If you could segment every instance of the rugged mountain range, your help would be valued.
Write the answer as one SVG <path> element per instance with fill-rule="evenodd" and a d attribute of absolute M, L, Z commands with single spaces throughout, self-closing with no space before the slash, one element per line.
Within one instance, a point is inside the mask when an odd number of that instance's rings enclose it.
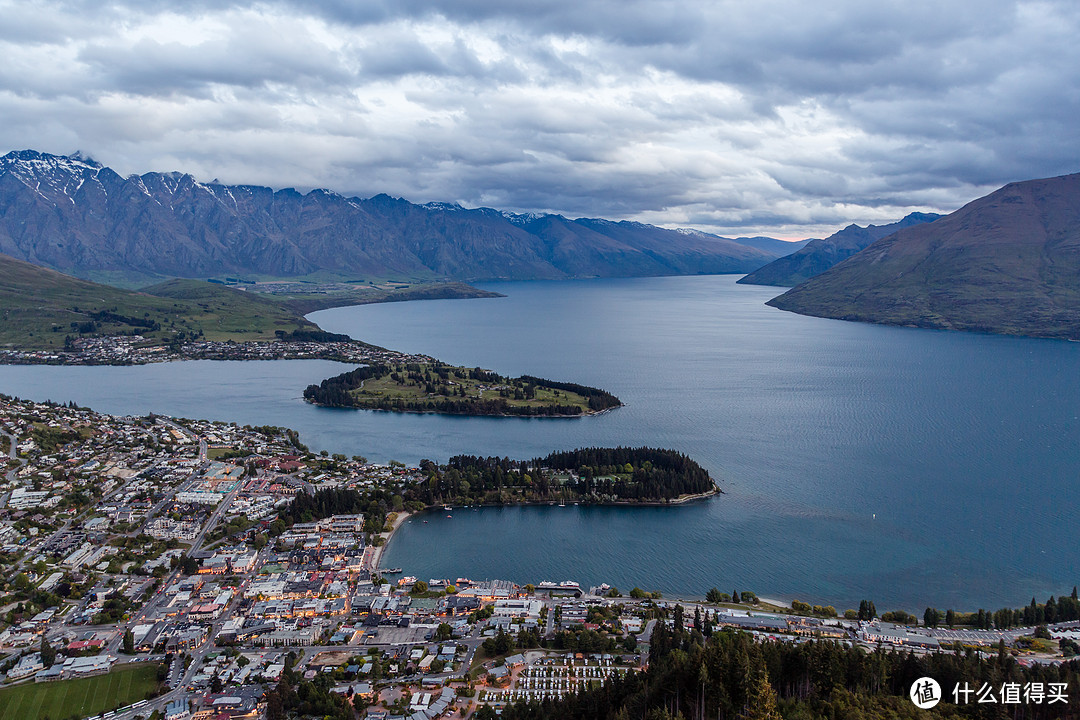
<path fill-rule="evenodd" d="M 419 205 L 384 195 L 361 200 L 318 189 L 309 192 L 197 182 L 192 176 L 175 172 L 122 176 L 88 158 L 18 150 L 0 158 L 0 253 L 85 278 L 131 283 L 167 277 L 208 278 L 227 274 L 265 277 L 456 279 L 461 280 L 631 276 L 750 272 L 776 256 L 730 240 L 702 233 L 673 231 L 638 223 L 587 219 L 571 220 L 558 215 L 519 215 L 438 203 Z"/>
<path fill-rule="evenodd" d="M 854 256 L 769 302 L 774 307 L 809 315 L 901 325 L 1073 339 L 1080 340 L 1080 174 L 1012 183 L 934 222 L 904 229 L 876 242 Z"/>
<path fill-rule="evenodd" d="M 881 239 L 899 230 L 938 219 L 941 215 L 930 213 L 912 213 L 897 222 L 879 226 L 871 225 L 864 227 L 852 224 L 827 238 L 811 240 L 791 254 L 780 258 L 738 280 L 739 283 L 793 287 L 825 271 Z"/>

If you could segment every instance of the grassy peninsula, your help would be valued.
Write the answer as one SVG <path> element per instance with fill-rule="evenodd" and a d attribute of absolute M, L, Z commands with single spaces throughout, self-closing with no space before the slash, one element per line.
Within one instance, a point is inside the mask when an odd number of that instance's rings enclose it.
<path fill-rule="evenodd" d="M 430 363 L 384 363 L 367 366 L 330 378 L 317 385 L 310 385 L 303 394 L 307 401 L 320 406 L 408 412 L 495 416 L 570 417 L 586 415 L 621 406 L 621 401 L 610 393 L 596 388 L 528 376 L 509 378 L 481 368 L 465 368 L 434 361 Z"/>

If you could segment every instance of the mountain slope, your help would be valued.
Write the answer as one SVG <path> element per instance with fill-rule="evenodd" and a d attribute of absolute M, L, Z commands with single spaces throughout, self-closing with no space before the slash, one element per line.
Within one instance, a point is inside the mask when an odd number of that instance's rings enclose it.
<path fill-rule="evenodd" d="M 935 222 L 902 230 L 876 243 L 824 273 L 768 302 L 774 307 L 808 315 L 891 324 L 1059 338 L 1080 339 L 1080 173 L 1061 177 L 1012 183 Z"/>
<path fill-rule="evenodd" d="M 82 277 L 130 283 L 168 277 L 206 278 L 227 275 L 270 278 L 408 279 L 522 279 L 750 272 L 776 256 L 719 237 L 685 233 L 634 223 L 508 214 L 485 208 L 472 210 L 441 203 L 418 205 L 383 195 L 364 200 L 317 189 L 304 195 L 292 189 L 204 184 L 181 173 L 150 173 L 126 178 L 80 155 L 65 157 L 23 150 L 0 157 L 0 253 Z"/>
<path fill-rule="evenodd" d="M 884 237 L 903 228 L 934 221 L 942 216 L 932 213 L 911 213 L 900 221 L 882 226 L 870 225 L 864 228 L 853 224 L 827 238 L 811 240 L 802 248 L 789 255 L 780 258 L 740 279 L 738 283 L 789 287 L 797 285 L 825 271 Z"/>
<path fill-rule="evenodd" d="M 273 340 L 276 330 L 289 331 L 318 328 L 283 303 L 221 286 L 194 280 L 175 280 L 155 289 L 168 297 L 124 290 L 79 279 L 0 254 L 0 348 L 61 348 L 68 337 L 127 334 L 139 334 L 149 338 L 170 339 L 182 333 L 187 337 L 199 336 L 211 340 Z"/>

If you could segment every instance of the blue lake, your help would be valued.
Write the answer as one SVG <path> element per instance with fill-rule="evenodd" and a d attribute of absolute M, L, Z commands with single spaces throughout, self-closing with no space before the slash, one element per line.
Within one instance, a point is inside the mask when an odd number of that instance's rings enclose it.
<path fill-rule="evenodd" d="M 389 546 L 384 565 L 401 565 L 420 577 L 498 577 L 522 581 L 571 579 L 699 595 L 712 586 L 849 607 L 868 597 L 882 610 L 1017 605 L 1070 591 L 1080 580 L 1080 551 L 1071 534 L 1080 517 L 1080 344 L 884 327 L 796 316 L 763 306 L 777 289 L 736 285 L 733 275 L 573 282 L 486 284 L 508 298 L 404 303 L 326 310 L 312 316 L 322 327 L 395 349 L 428 353 L 449 362 L 586 383 L 613 391 L 628 405 L 602 416 L 569 420 L 463 418 L 320 409 L 302 403 L 302 388 L 345 368 L 321 360 L 243 363 L 194 362 L 126 368 L 0 367 L 0 392 L 41 399 L 71 400 L 111 413 L 158 413 L 295 427 L 312 448 L 411 462 L 424 458 L 442 460 L 459 452 L 533 457 L 557 449 L 584 445 L 645 444 L 681 449 L 709 468 L 726 495 L 683 508 L 508 508 L 433 514 L 404 526 Z"/>

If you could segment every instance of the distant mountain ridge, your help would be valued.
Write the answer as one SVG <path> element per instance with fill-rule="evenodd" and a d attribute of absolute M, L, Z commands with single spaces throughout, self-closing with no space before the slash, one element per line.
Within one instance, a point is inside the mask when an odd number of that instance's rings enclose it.
<path fill-rule="evenodd" d="M 799 251 L 814 239 L 807 239 L 792 241 L 779 239 L 768 237 L 757 236 L 755 237 L 740 237 L 731 239 L 737 243 L 756 248 L 775 255 L 778 257 L 783 257 Z"/>
<path fill-rule="evenodd" d="M 11 152 L 0 158 L 0 253 L 87 279 L 123 278 L 132 283 L 171 277 L 204 278 L 226 274 L 278 278 L 299 277 L 449 279 L 461 280 L 546 279 L 752 272 L 776 255 L 717 236 L 675 231 L 634 222 L 568 218 L 558 215 L 512 214 L 486 208 L 472 210 L 445 203 L 418 205 L 382 194 L 365 200 L 319 189 L 303 194 L 295 190 L 201 182 L 180 172 L 136 174 L 126 178 L 82 155 L 60 156 L 28 150 Z"/>
<path fill-rule="evenodd" d="M 871 225 L 864 227 L 852 224 L 826 238 L 807 241 L 805 246 L 758 269 L 736 282 L 743 284 L 749 284 L 793 287 L 825 271 L 877 241 L 901 229 L 936 220 L 942 216 L 938 214 L 914 212 L 899 221 L 881 226 Z"/>
<path fill-rule="evenodd" d="M 818 276 L 769 301 L 773 307 L 814 316 L 921 327 L 964 330 L 1080 340 L 1080 173 L 1058 177 L 1012 183 L 934 222 L 911 227 L 892 234 Z"/>

